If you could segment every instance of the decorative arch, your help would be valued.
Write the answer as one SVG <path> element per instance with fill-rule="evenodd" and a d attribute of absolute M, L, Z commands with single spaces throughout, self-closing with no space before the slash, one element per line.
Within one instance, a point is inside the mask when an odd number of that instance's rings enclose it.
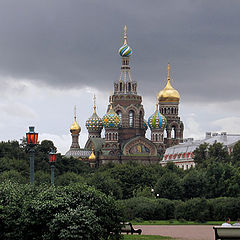
<path fill-rule="evenodd" d="M 152 142 L 145 138 L 141 137 L 138 137 L 131 140 L 127 143 L 126 144 L 123 149 L 123 154 L 126 155 L 141 155 L 155 156 L 157 155 L 157 151 L 156 147 Z"/>

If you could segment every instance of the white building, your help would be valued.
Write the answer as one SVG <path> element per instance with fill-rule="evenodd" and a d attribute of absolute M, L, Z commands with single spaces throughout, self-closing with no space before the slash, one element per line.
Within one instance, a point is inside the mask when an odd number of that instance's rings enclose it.
<path fill-rule="evenodd" d="M 194 153 L 193 155 L 194 150 L 204 143 L 213 144 L 215 141 L 221 143 L 225 146 L 227 147 L 229 153 L 230 155 L 232 151 L 235 144 L 239 141 L 240 141 L 240 134 L 228 134 L 225 132 L 219 133 L 215 133 L 207 132 L 206 135 L 205 139 L 201 140 L 194 140 L 193 138 L 185 139 L 184 142 L 174 146 L 167 148 L 163 157 L 163 160 L 161 161 L 161 165 L 165 166 L 167 162 L 172 162 L 178 166 L 179 167 L 184 169 L 184 170 L 195 166 L 194 159 L 193 161 Z"/>

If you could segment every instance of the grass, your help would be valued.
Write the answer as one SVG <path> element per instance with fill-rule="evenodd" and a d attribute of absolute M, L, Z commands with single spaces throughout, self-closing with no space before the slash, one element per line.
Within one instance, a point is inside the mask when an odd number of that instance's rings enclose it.
<path fill-rule="evenodd" d="M 173 238 L 169 237 L 158 236 L 154 235 L 156 236 L 152 235 L 124 235 L 124 240 L 174 240 Z"/>
<path fill-rule="evenodd" d="M 222 221 L 208 221 L 203 223 L 191 221 L 187 221 L 183 220 L 182 221 L 174 220 L 152 220 L 148 221 L 132 221 L 130 222 L 134 225 L 220 225 L 224 222 Z"/>

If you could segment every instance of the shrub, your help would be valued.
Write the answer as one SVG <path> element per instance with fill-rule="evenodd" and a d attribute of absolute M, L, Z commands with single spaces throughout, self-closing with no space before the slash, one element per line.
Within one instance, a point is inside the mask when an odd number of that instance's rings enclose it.
<path fill-rule="evenodd" d="M 239 218 L 240 208 L 240 198 L 221 197 L 219 198 L 209 200 L 210 204 L 212 219 L 217 220 L 223 220 L 227 217 L 230 217 L 231 219 L 235 219 Z"/>
<path fill-rule="evenodd" d="M 166 199 L 160 199 L 141 197 L 135 197 L 137 198 L 133 198 L 126 200 L 120 201 L 122 208 L 123 214 L 126 220 L 138 219 L 147 220 L 153 220 L 157 219 L 160 220 L 164 220 L 169 219 L 174 217 L 175 206 L 173 201 Z"/>
<path fill-rule="evenodd" d="M 176 219 L 184 219 L 190 221 L 196 221 L 203 222 L 207 220 L 209 220 L 210 211 L 209 204 L 207 200 L 202 198 L 194 198 L 180 204 L 176 207 L 175 214 Z"/>
<path fill-rule="evenodd" d="M 28 240 L 33 239 L 38 240 L 47 239 L 51 240 L 80 239 L 107 239 L 111 232 L 116 233 L 115 237 L 118 239 L 121 219 L 120 213 L 115 201 L 110 197 L 92 188 L 82 184 L 76 184 L 63 187 L 57 187 L 42 185 L 38 187 L 7 182 L 0 185 L 0 218 L 2 238 L 8 240 L 18 239 L 21 240 Z"/>

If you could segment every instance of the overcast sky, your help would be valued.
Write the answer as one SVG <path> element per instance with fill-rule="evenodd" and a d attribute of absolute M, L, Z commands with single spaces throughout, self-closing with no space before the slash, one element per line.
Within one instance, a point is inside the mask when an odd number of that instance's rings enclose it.
<path fill-rule="evenodd" d="M 185 125 L 184 137 L 203 138 L 206 131 L 236 133 L 240 133 L 240 99 L 239 95 L 240 83 L 240 32 L 239 28 L 240 18 L 240 0 L 197 0 L 170 0 L 166 1 L 156 0 L 124 0 L 120 1 L 106 0 L 0 0 L 0 140 L 4 141 L 22 138 L 30 125 L 34 125 L 40 136 L 40 140 L 45 139 L 53 140 L 59 151 L 64 153 L 69 149 L 71 142 L 69 128 L 73 121 L 73 107 L 77 105 L 77 119 L 82 128 L 80 139 L 80 144 L 83 148 L 88 135 L 84 123 L 92 113 L 92 100 L 94 92 L 97 97 L 97 111 L 99 116 L 104 116 L 107 107 L 108 96 L 113 88 L 113 82 L 119 79 L 121 59 L 117 52 L 123 41 L 123 28 L 126 23 L 128 29 L 128 42 L 134 51 L 130 62 L 133 80 L 138 81 L 138 93 L 142 95 L 147 119 L 155 108 L 155 95 L 166 85 L 167 63 L 171 64 L 172 85 L 178 90 L 181 96 L 180 109 L 180 116 Z"/>

